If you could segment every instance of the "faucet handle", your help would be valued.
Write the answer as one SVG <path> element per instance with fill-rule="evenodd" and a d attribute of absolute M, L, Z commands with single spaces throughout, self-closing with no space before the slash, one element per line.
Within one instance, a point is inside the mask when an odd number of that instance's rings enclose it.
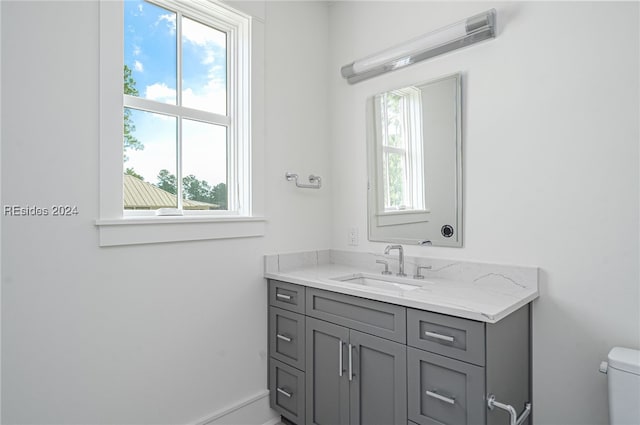
<path fill-rule="evenodd" d="M 421 270 L 431 270 L 432 268 L 432 266 L 417 266 L 415 275 L 412 277 L 415 279 L 424 279 L 424 276 L 421 274 Z"/>
<path fill-rule="evenodd" d="M 385 260 L 383 260 L 379 259 L 381 260 L 376 260 L 376 263 L 381 264 L 383 264 L 385 267 L 384 271 L 380 272 L 384 275 L 389 275 L 393 274 L 389 271 L 389 266 L 387 261 Z"/>

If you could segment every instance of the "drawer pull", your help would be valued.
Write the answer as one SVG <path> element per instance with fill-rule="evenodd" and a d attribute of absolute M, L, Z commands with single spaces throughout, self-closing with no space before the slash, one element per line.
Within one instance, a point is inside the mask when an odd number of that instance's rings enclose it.
<path fill-rule="evenodd" d="M 438 339 L 449 342 L 454 342 L 455 338 L 451 336 L 442 335 L 440 334 L 427 331 L 425 331 L 425 335 L 428 337 L 430 337 Z"/>
<path fill-rule="evenodd" d="M 431 397 L 447 403 L 452 405 L 455 404 L 455 398 L 452 398 L 446 397 L 435 392 L 429 391 L 427 389 L 426 394 L 427 395 Z"/>
<path fill-rule="evenodd" d="M 278 392 L 287 397 L 287 398 L 291 398 L 292 396 L 292 394 L 288 392 L 281 388 L 276 388 L 277 392 Z"/>
<path fill-rule="evenodd" d="M 349 344 L 348 347 L 349 352 L 348 350 L 349 363 L 348 367 L 349 371 L 349 381 L 352 381 L 353 379 L 353 360 L 352 356 L 353 346 L 352 344 Z"/>
<path fill-rule="evenodd" d="M 343 375 L 343 344 L 342 340 L 339 340 L 339 372 L 338 376 L 342 377 Z"/>
<path fill-rule="evenodd" d="M 292 297 L 289 295 L 284 294 L 276 293 L 276 297 L 280 299 L 289 300 L 291 300 Z"/>
<path fill-rule="evenodd" d="M 284 335 L 278 334 L 276 336 L 277 338 L 282 340 L 286 342 L 291 342 L 292 340 L 291 338 Z"/>

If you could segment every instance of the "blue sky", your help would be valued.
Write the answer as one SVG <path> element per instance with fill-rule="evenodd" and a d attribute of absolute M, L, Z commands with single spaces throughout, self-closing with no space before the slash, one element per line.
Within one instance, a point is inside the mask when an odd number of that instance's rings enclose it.
<path fill-rule="evenodd" d="M 176 14 L 152 4 L 138 0 L 125 1 L 124 61 L 131 69 L 140 97 L 176 105 L 176 51 Z M 182 66 L 183 72 L 182 105 L 226 115 L 226 37 L 225 33 L 187 18 L 182 19 Z M 124 164 L 124 168 L 133 168 L 149 182 L 156 183 L 158 172 L 164 168 L 175 174 L 176 142 L 176 118 L 139 111 L 134 111 L 132 116 L 136 129 L 134 135 L 146 146 L 143 151 L 127 151 L 129 160 Z M 214 185 L 220 182 L 226 182 L 226 128 L 193 121 L 183 120 L 183 176 L 191 174 Z"/>

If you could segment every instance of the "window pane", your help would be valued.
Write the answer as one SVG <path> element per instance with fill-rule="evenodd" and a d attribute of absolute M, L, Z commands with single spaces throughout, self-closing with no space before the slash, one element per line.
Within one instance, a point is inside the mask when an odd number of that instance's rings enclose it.
<path fill-rule="evenodd" d="M 184 119 L 182 127 L 183 140 L 182 149 L 182 165 L 184 202 L 182 207 L 186 210 L 191 209 L 217 209 L 224 210 L 228 209 L 227 202 L 227 127 Z"/>
<path fill-rule="evenodd" d="M 226 33 L 187 18 L 182 18 L 182 80 L 182 102 L 183 106 L 207 111 L 223 115 L 227 113 L 226 99 L 227 95 L 227 84 Z"/>
<path fill-rule="evenodd" d="M 141 0 L 124 1 L 124 46 L 125 82 L 124 93 L 165 103 L 176 104 L 176 84 L 177 79 L 176 62 L 177 54 L 176 37 L 176 14 L 163 8 Z"/>
<path fill-rule="evenodd" d="M 124 151 L 124 209 L 144 209 L 177 208 L 176 183 L 176 118 L 159 114 L 142 111 L 130 108 L 125 108 L 124 113 L 125 130 Z"/>
<path fill-rule="evenodd" d="M 387 108 L 387 131 L 388 139 L 385 144 L 394 147 L 405 147 L 405 115 L 403 97 L 394 93 L 390 93 L 386 96 L 387 100 L 386 106 Z"/>
<path fill-rule="evenodd" d="M 385 207 L 392 209 L 402 209 L 406 208 L 405 201 L 406 186 L 405 161 L 404 155 L 390 152 L 385 155 L 385 171 L 384 176 L 385 180 Z"/>

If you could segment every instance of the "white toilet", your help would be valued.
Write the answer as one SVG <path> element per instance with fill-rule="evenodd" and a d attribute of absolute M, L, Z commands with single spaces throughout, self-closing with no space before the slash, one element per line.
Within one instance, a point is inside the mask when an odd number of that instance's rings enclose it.
<path fill-rule="evenodd" d="M 608 377 L 608 385 L 609 415 L 610 425 L 636 425 L 640 424 L 640 351 L 632 349 L 619 347 L 615 347 L 608 353 L 608 364 L 604 363 L 601 367 L 601 371 L 607 373 Z"/>

